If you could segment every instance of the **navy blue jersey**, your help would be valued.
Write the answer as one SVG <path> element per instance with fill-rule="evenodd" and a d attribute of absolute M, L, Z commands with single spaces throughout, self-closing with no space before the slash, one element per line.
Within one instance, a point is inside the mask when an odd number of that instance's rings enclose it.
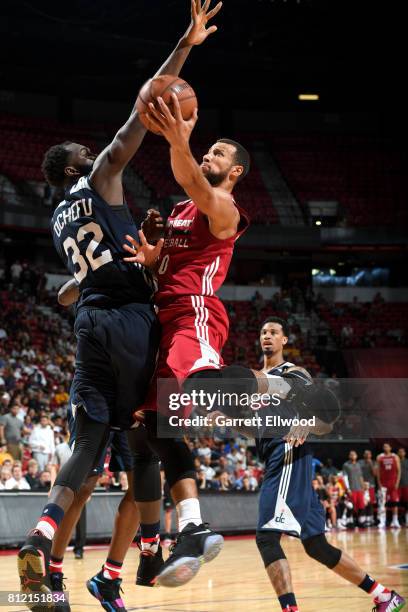
<path fill-rule="evenodd" d="M 81 177 L 77 183 L 65 192 L 65 198 L 55 209 L 51 223 L 51 229 L 55 247 L 66 266 L 78 283 L 80 292 L 78 307 L 87 306 L 103 308 L 112 308 L 131 303 L 149 303 L 153 293 L 153 282 L 150 274 L 141 264 L 131 264 L 123 261 L 124 254 L 123 245 L 126 233 L 137 237 L 137 229 L 127 205 L 111 206 L 92 188 L 89 177 Z"/>

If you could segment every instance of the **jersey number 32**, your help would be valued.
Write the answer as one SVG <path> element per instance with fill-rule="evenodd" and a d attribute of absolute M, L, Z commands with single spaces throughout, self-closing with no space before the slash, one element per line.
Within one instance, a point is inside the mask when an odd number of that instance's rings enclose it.
<path fill-rule="evenodd" d="M 76 239 L 68 236 L 63 243 L 63 247 L 68 257 L 70 249 L 72 252 L 72 263 L 77 265 L 79 269 L 73 273 L 78 285 L 86 277 L 89 267 L 94 271 L 105 264 L 113 261 L 112 255 L 109 249 L 103 251 L 96 258 L 93 254 L 103 239 L 103 233 L 100 226 L 93 221 L 79 228 Z M 84 239 L 87 234 L 93 234 L 86 250 L 85 257 L 80 253 L 78 245 Z"/>

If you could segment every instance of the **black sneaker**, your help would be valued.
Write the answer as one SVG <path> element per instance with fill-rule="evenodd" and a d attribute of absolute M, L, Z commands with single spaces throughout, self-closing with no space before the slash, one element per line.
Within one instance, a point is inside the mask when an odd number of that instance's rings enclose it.
<path fill-rule="evenodd" d="M 27 594 L 41 594 L 45 596 L 52 593 L 48 570 L 52 541 L 44 536 L 40 530 L 32 530 L 29 534 L 23 546 L 18 553 L 17 563 L 20 580 L 20 591 Z M 28 605 L 29 608 L 35 612 L 42 612 L 48 610 L 53 609 L 54 605 L 52 602 Z"/>
<path fill-rule="evenodd" d="M 86 582 L 87 588 L 91 595 L 100 601 L 101 606 L 108 612 L 126 612 L 125 606 L 120 594 L 122 591 L 121 587 L 122 579 L 118 578 L 114 580 L 106 579 L 103 575 L 103 567 L 102 570 L 95 576 Z"/>
<path fill-rule="evenodd" d="M 77 548 L 79 549 L 74 549 L 74 557 L 79 560 L 83 559 L 84 553 L 82 548 Z"/>
<path fill-rule="evenodd" d="M 62 572 L 50 572 L 50 580 L 52 591 L 53 593 L 57 593 L 62 597 L 66 588 L 64 581 L 64 576 Z M 53 612 L 72 612 L 68 601 L 56 601 Z"/>
<path fill-rule="evenodd" d="M 207 523 L 198 526 L 190 522 L 178 536 L 175 544 L 172 548 L 170 557 L 165 562 L 157 578 L 157 583 L 162 586 L 169 587 L 175 587 L 183 585 L 192 579 L 198 572 L 201 565 L 214 559 L 220 553 L 224 540 L 222 536 L 210 530 Z"/>
<path fill-rule="evenodd" d="M 161 546 L 159 544 L 157 553 L 154 553 L 148 550 L 141 551 L 140 556 L 139 564 L 136 577 L 136 585 L 151 587 L 155 586 L 157 576 L 162 568 L 164 563 L 163 559 Z"/>

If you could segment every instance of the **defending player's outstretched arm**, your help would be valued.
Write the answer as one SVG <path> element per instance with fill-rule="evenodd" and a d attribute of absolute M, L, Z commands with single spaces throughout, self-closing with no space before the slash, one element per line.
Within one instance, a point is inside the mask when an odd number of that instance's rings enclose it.
<path fill-rule="evenodd" d="M 94 187 L 98 192 L 109 204 L 116 205 L 123 203 L 122 174 L 123 170 L 139 148 L 145 135 L 146 130 L 139 120 L 135 106 L 128 120 L 119 130 L 110 144 L 101 153 L 95 161 L 91 177 L 91 181 Z M 169 57 L 155 75 L 167 74 L 178 76 L 185 62 L 192 47 L 200 44 L 218 28 L 214 25 L 207 28 L 207 22 L 221 10 L 222 3 L 220 2 L 210 11 L 211 0 L 206 0 L 201 7 L 201 0 L 191 0 L 191 22 L 187 30 Z"/>

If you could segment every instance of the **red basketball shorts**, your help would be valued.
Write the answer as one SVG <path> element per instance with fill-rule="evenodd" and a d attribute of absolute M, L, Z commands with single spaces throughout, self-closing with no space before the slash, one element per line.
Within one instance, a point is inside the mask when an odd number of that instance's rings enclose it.
<path fill-rule="evenodd" d="M 351 499 L 355 511 L 362 510 L 365 508 L 364 495 L 363 491 L 351 491 Z"/>
<path fill-rule="evenodd" d="M 382 483 L 382 486 L 387 489 L 386 496 L 386 500 L 387 502 L 398 503 L 399 501 L 399 489 L 395 489 L 395 483 Z"/>
<path fill-rule="evenodd" d="M 157 410 L 157 391 L 159 379 L 172 379 L 174 388 L 179 389 L 184 380 L 193 373 L 210 369 L 219 369 L 224 366 L 221 353 L 228 336 L 229 323 L 227 314 L 223 305 L 217 297 L 191 296 L 182 296 L 160 308 L 158 314 L 162 329 L 162 333 L 156 370 L 146 402 L 142 409 L 149 410 Z"/>

